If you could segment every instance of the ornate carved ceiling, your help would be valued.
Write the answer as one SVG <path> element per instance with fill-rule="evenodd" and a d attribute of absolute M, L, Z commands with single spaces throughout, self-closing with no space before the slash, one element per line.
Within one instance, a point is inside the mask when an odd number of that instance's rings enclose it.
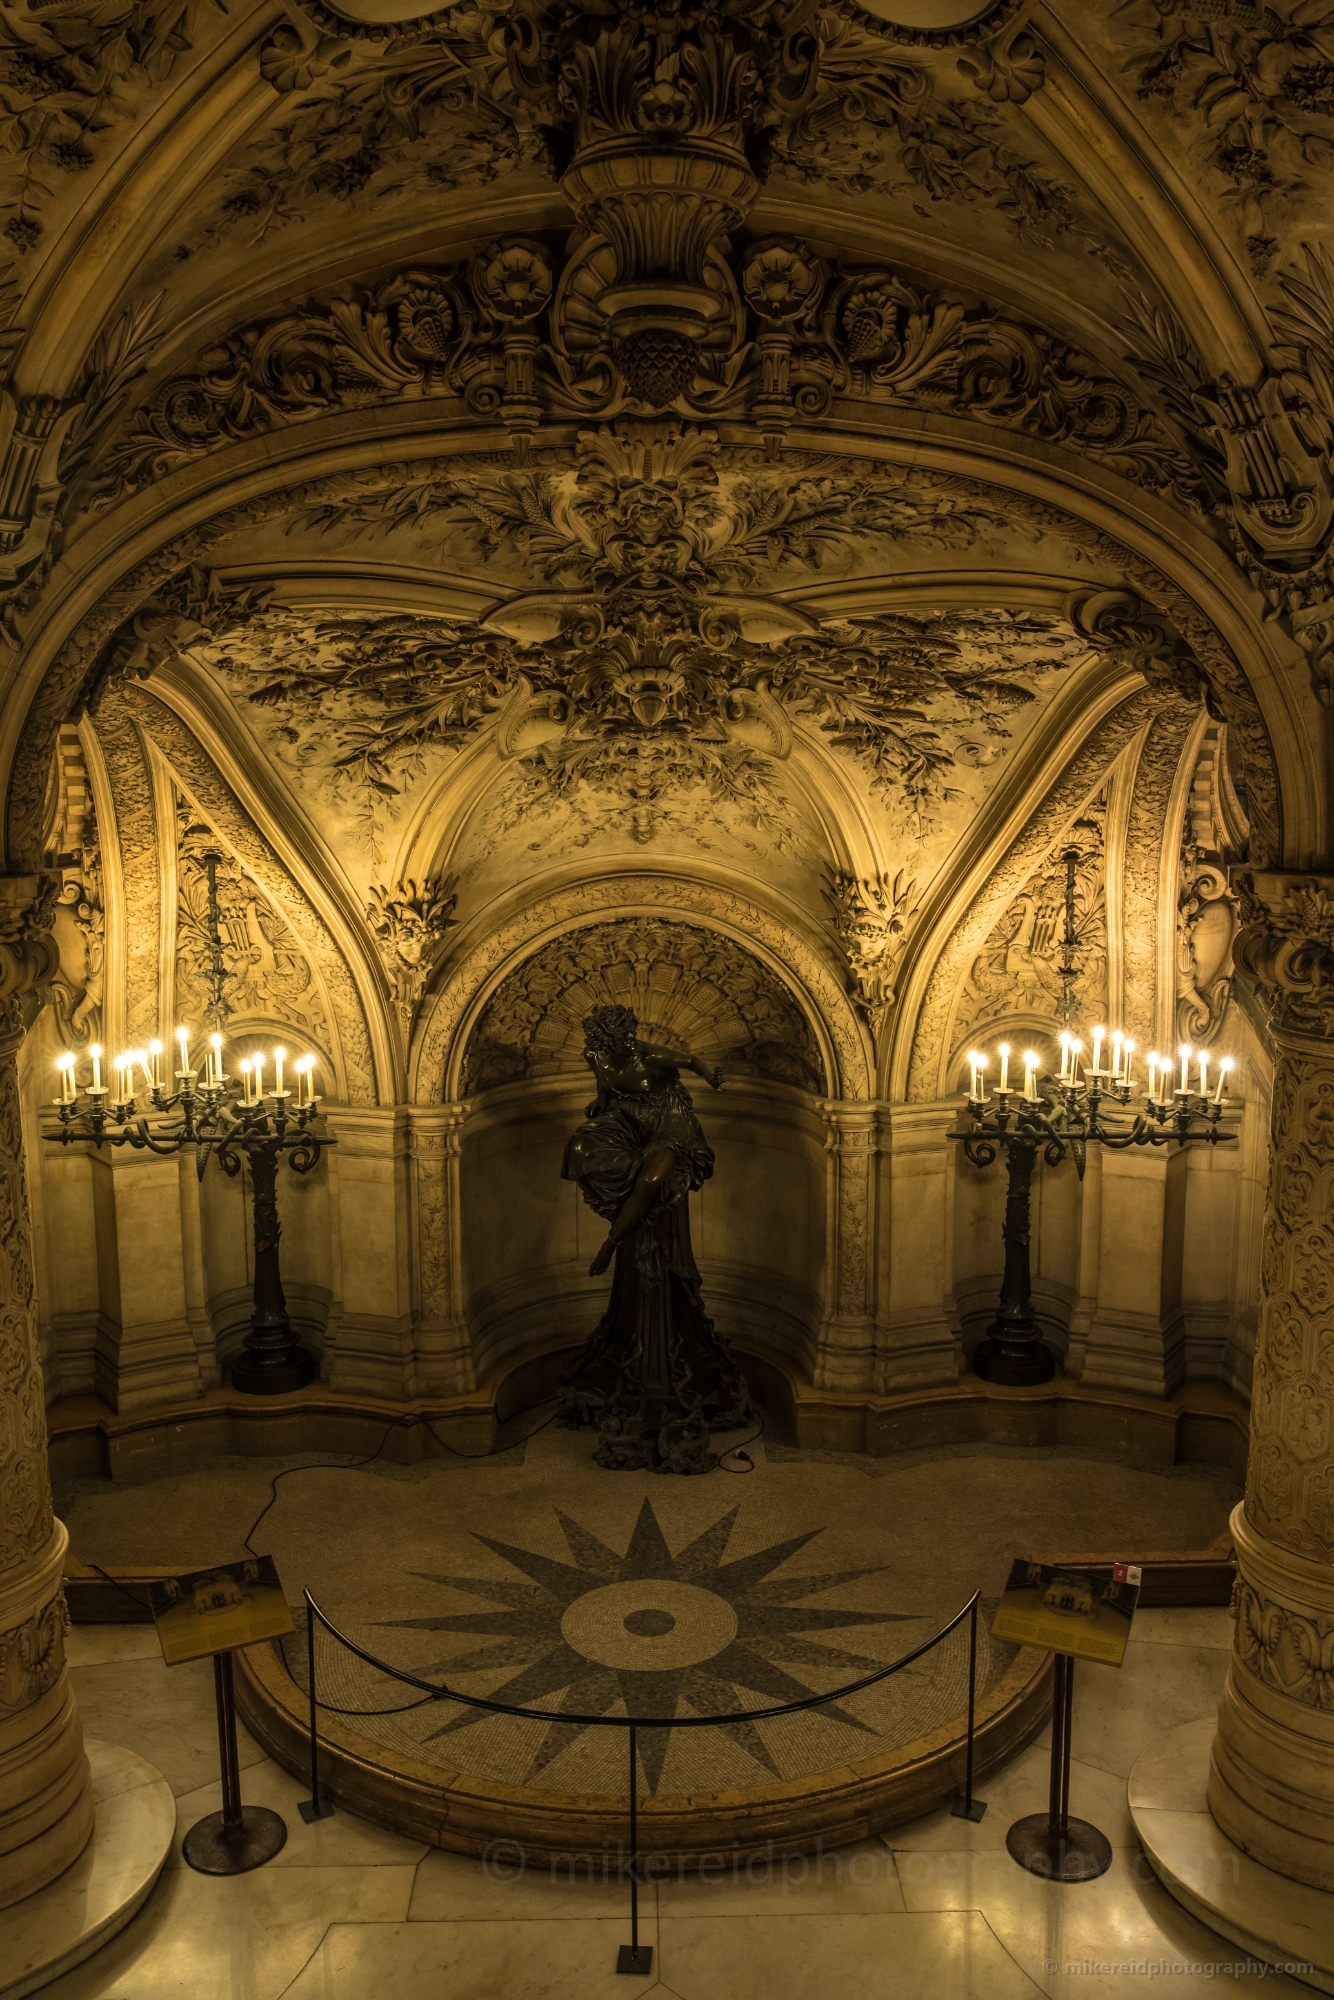
<path fill-rule="evenodd" d="M 315 1038 L 364 1078 L 404 1062 L 430 982 L 481 928 L 581 875 L 648 869 L 742 887 L 818 941 L 896 1076 L 941 1074 L 964 1013 L 987 1014 L 998 953 L 1033 952 L 1051 846 L 1132 743 L 1181 758 L 1202 707 L 1244 795 L 1252 862 L 1310 861 L 1328 847 L 1323 742 L 1334 680 L 1334 0 L 1185 9 L 1161 0 L 935 5 L 926 0 L 683 0 L 673 9 L 518 0 L 427 9 L 317 0 L 149 8 L 60 0 L 37 13 L 0 4 L 6 327 L 0 563 L 10 870 L 40 870 L 53 749 L 81 713 L 149 787 L 166 827 L 165 758 L 183 803 L 221 831 L 183 767 L 187 741 L 256 832 L 231 841 L 237 953 L 286 954 Z M 175 923 L 190 933 L 189 870 L 181 858 Z M 275 901 L 249 895 L 262 848 Z"/>

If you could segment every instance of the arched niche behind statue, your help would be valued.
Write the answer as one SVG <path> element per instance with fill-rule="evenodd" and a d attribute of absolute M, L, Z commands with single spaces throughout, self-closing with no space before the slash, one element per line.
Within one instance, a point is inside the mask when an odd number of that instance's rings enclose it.
<path fill-rule="evenodd" d="M 601 1314 L 607 1281 L 589 1279 L 588 1266 L 607 1229 L 560 1173 L 566 1140 L 582 1119 L 594 1087 L 583 1057 L 582 1018 L 599 1004 L 629 1005 L 639 1020 L 641 1037 L 722 1064 L 726 1084 L 717 1095 L 695 1077 L 685 1078 L 717 1160 L 714 1176 L 692 1200 L 693 1248 L 704 1278 L 706 1307 L 728 1336 L 786 1355 L 810 1372 L 824 1297 L 826 1167 L 820 1102 L 825 1086 L 818 1044 L 796 996 L 776 974 L 736 942 L 701 925 L 636 915 L 574 929 L 542 947 L 505 978 L 481 1010 L 468 1041 L 461 1092 L 472 1108 L 463 1129 L 460 1168 L 464 1304 L 479 1379 L 526 1348 L 583 1341 Z"/>

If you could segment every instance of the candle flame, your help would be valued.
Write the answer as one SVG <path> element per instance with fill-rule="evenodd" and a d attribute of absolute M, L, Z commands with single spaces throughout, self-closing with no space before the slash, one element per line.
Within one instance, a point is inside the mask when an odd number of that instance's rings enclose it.
<path fill-rule="evenodd" d="M 1039 1058 L 1036 1052 L 1029 1050 L 1024 1052 L 1024 1062 L 1027 1068 L 1036 1068 L 1038 1064 Z"/>

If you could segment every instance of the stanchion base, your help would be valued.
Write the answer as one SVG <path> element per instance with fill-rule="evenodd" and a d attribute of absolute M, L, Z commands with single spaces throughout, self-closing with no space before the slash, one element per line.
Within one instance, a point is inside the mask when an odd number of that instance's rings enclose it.
<path fill-rule="evenodd" d="M 974 1798 L 970 1803 L 965 1797 L 959 1796 L 951 1807 L 952 1816 L 963 1818 L 975 1823 L 980 1822 L 984 1816 L 987 1809 L 987 1802 Z"/>
<path fill-rule="evenodd" d="M 980 1378 L 1002 1386 L 1031 1386 L 1047 1382 L 1055 1376 L 1057 1363 L 1054 1351 L 1040 1341 L 1019 1343 L 988 1336 L 976 1348 L 971 1358 L 971 1370 Z"/>
<path fill-rule="evenodd" d="M 1063 1835 L 1053 1826 L 1049 1814 L 1029 1815 L 1011 1825 L 1006 1838 L 1007 1849 L 1014 1860 L 1030 1872 L 1054 1881 L 1075 1882 L 1096 1879 L 1109 1869 L 1113 1858 L 1111 1845 L 1104 1834 L 1090 1823 L 1070 1817 Z"/>
<path fill-rule="evenodd" d="M 326 1798 L 318 1801 L 312 1799 L 299 1802 L 298 1811 L 304 1822 L 308 1824 L 334 1815 L 335 1809 L 333 1803 Z"/>
<path fill-rule="evenodd" d="M 185 1837 L 182 1850 L 185 1861 L 197 1871 L 220 1876 L 249 1872 L 272 1859 L 284 1847 L 287 1837 L 286 1824 L 277 1812 L 261 1806 L 242 1807 L 240 1824 L 227 1828 L 221 1811 L 209 1815 L 192 1827 Z"/>
<path fill-rule="evenodd" d="M 619 1948 L 616 1970 L 618 1974 L 646 1974 L 651 1970 L 654 1948 L 644 1945 L 637 1947 L 630 1945 L 624 1945 Z"/>
<path fill-rule="evenodd" d="M 307 1350 L 299 1348 L 277 1364 L 252 1361 L 244 1348 L 237 1357 L 231 1371 L 231 1387 L 241 1393 L 257 1395 L 276 1395 L 303 1388 L 318 1377 L 320 1365 L 318 1358 Z"/>

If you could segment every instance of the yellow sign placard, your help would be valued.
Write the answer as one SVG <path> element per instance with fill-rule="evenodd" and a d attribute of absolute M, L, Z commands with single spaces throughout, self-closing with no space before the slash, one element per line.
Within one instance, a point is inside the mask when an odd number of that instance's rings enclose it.
<path fill-rule="evenodd" d="M 176 1664 L 291 1633 L 296 1628 L 271 1556 L 267 1555 L 151 1583 L 150 1605 L 166 1665 Z"/>
<path fill-rule="evenodd" d="M 1114 1564 L 1111 1579 L 1101 1580 L 1072 1568 L 1060 1568 L 1016 1558 L 991 1627 L 994 1637 L 1119 1666 L 1123 1663 L 1141 1582 L 1141 1569 L 1134 1564 Z"/>

